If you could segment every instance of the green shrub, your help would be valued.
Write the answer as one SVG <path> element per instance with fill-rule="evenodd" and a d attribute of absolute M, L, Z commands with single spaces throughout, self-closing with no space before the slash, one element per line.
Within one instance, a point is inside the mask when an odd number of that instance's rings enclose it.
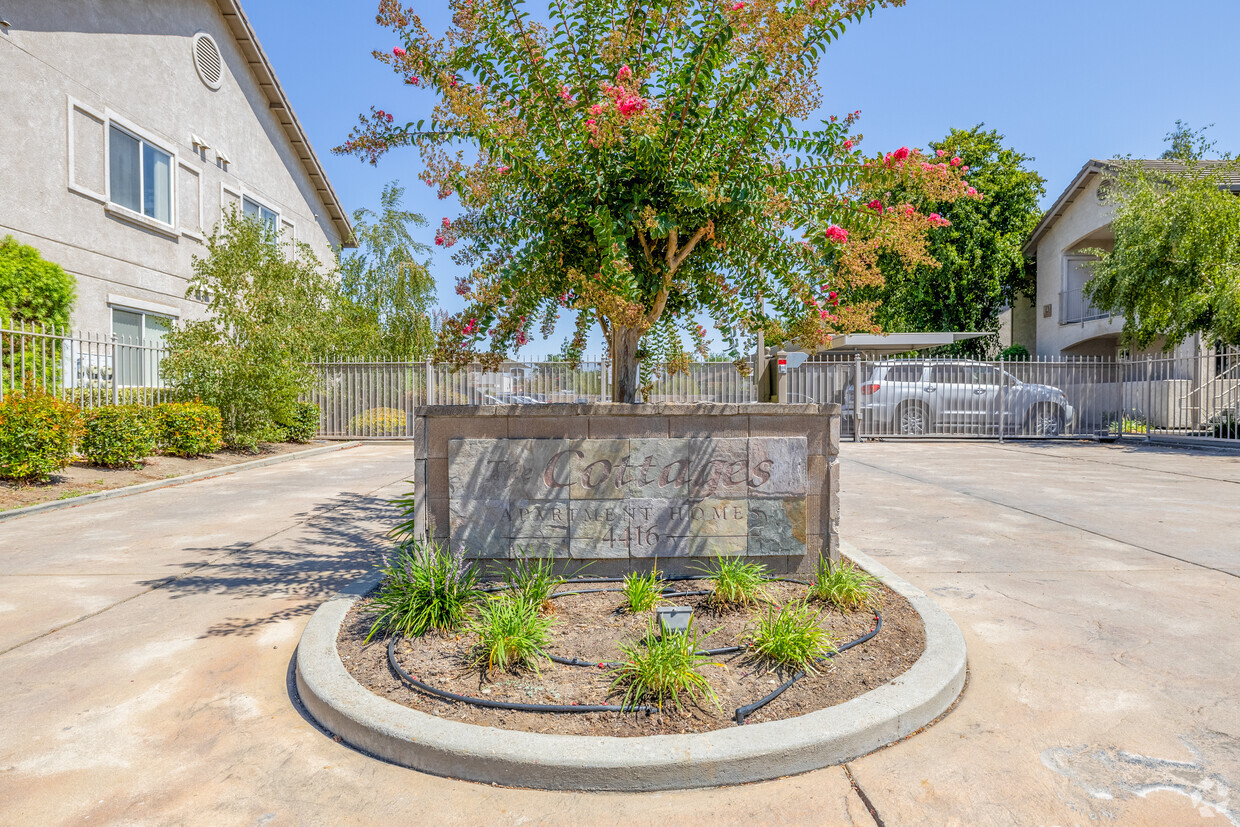
<path fill-rule="evenodd" d="M 74 406 L 39 390 L 28 387 L 23 391 L 8 393 L 0 403 L 0 477 L 8 479 L 46 481 L 51 474 L 64 468 L 72 458 L 75 444 L 81 433 L 80 411 Z"/>
<path fill-rule="evenodd" d="M 542 614 L 553 610 L 551 595 L 565 582 L 565 578 L 554 573 L 554 561 L 549 558 L 528 557 L 522 556 L 517 559 L 515 563 L 503 577 L 509 594 L 515 600 L 526 603 Z"/>
<path fill-rule="evenodd" d="M 632 706 L 651 699 L 661 710 L 666 700 L 671 700 L 677 708 L 681 708 L 681 695 L 686 695 L 691 699 L 705 697 L 717 702 L 715 694 L 699 668 L 707 664 L 707 656 L 698 654 L 698 636 L 691 618 L 688 631 L 684 633 L 673 632 L 657 637 L 653 618 L 649 625 L 645 641 L 626 644 L 621 647 L 623 658 L 619 666 L 611 670 L 612 688 L 624 687 L 623 706 Z"/>
<path fill-rule="evenodd" d="M 722 557 L 712 567 L 705 570 L 712 585 L 712 592 L 708 599 L 709 603 L 716 608 L 722 609 L 734 606 L 749 606 L 766 597 L 764 585 L 768 577 L 766 568 L 762 564 L 749 562 L 739 557 Z"/>
<path fill-rule="evenodd" d="M 644 575 L 636 572 L 631 572 L 624 577 L 622 589 L 626 609 L 631 613 L 635 614 L 648 611 L 654 607 L 661 598 L 662 586 L 657 571 L 653 570 Z"/>
<path fill-rule="evenodd" d="M 177 401 L 180 395 L 172 389 L 148 387 L 119 387 L 117 391 L 117 405 L 138 405 L 155 406 L 163 403 Z M 90 386 L 65 389 L 66 399 L 81 407 L 86 408 L 112 404 L 112 392 L 110 381 L 103 381 Z"/>
<path fill-rule="evenodd" d="M 879 581 L 850 562 L 846 562 L 833 566 L 828 556 L 824 555 L 817 560 L 815 578 L 809 593 L 815 598 L 832 603 L 843 611 L 850 611 L 868 606 L 876 605 L 880 596 Z"/>
<path fill-rule="evenodd" d="M 394 436 L 399 435 L 404 431 L 406 420 L 404 411 L 392 408 L 379 407 L 367 410 L 353 417 L 349 423 L 350 434 L 360 436 Z"/>
<path fill-rule="evenodd" d="M 60 327 L 68 325 L 70 312 L 75 300 L 75 279 L 57 264 L 44 260 L 36 248 L 21 243 L 7 234 L 0 242 L 0 317 L 25 322 Z"/>
<path fill-rule="evenodd" d="M 312 403 L 300 401 L 294 404 L 291 414 L 279 423 L 284 430 L 285 442 L 308 443 L 316 436 L 319 427 L 320 411 L 318 406 Z"/>
<path fill-rule="evenodd" d="M 1030 360 L 1030 353 L 1024 345 L 1020 344 L 1015 344 L 1001 350 L 999 354 L 1000 359 L 1008 361 L 1026 361 Z"/>
<path fill-rule="evenodd" d="M 407 636 L 419 636 L 432 629 L 445 632 L 459 628 L 466 619 L 469 609 L 482 595 L 478 585 L 476 570 L 463 560 L 463 554 L 454 555 L 434 543 L 415 541 L 399 547 L 394 558 L 379 569 L 386 576 L 372 602 L 378 615 L 367 637 L 367 642 L 381 631 Z"/>
<path fill-rule="evenodd" d="M 222 448 L 221 415 L 216 407 L 202 403 L 192 402 L 188 403 L 164 403 L 156 407 L 159 425 L 159 443 L 163 451 L 169 454 L 182 457 L 194 457 L 212 453 Z"/>
<path fill-rule="evenodd" d="M 1213 436 L 1217 438 L 1240 439 L 1240 415 L 1235 411 L 1228 409 L 1219 413 L 1210 420 Z"/>
<path fill-rule="evenodd" d="M 140 467 L 142 460 L 155 452 L 159 430 L 156 410 L 147 406 L 129 405 L 107 406 L 89 410 L 83 415 L 84 429 L 80 451 L 83 456 L 93 464 L 108 467 Z"/>
<path fill-rule="evenodd" d="M 759 617 L 755 628 L 745 639 L 756 657 L 774 666 L 781 666 L 813 673 L 814 662 L 835 652 L 835 642 L 831 634 L 819 625 L 820 613 L 813 611 L 805 603 L 793 602 L 777 609 L 769 607 L 765 616 Z"/>
<path fill-rule="evenodd" d="M 493 667 L 505 672 L 519 666 L 537 670 L 538 662 L 547 659 L 545 648 L 549 642 L 549 630 L 553 621 L 540 615 L 535 605 L 519 597 L 506 596 L 484 603 L 468 629 L 479 637 L 473 649 L 473 664 L 489 672 Z"/>

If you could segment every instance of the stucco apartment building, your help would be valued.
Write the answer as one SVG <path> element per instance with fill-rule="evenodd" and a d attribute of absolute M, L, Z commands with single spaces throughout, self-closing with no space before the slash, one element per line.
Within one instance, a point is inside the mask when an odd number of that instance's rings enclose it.
<path fill-rule="evenodd" d="M 34 247 L 77 277 L 78 298 L 71 322 L 79 329 L 157 342 L 172 322 L 200 317 L 206 308 L 186 290 L 193 255 L 204 253 L 203 240 L 230 207 L 269 221 L 285 238 L 308 243 L 321 259 L 354 244 L 349 220 L 285 95 L 249 21 L 235 0 L 0 0 L 0 231 Z"/>
<path fill-rule="evenodd" d="M 1092 248 L 1111 250 L 1115 242 L 1111 225 L 1115 207 L 1100 196 L 1100 187 L 1104 187 L 1109 162 L 1090 159 L 1046 212 L 1026 243 L 1023 253 L 1037 261 L 1037 294 L 1033 303 L 1019 300 L 1012 309 L 1012 341 L 1026 346 L 1030 352 L 1042 357 L 1085 356 L 1113 359 L 1119 355 L 1123 319 L 1094 307 L 1085 296 L 1083 289 L 1090 276 L 1088 262 L 1092 259 L 1082 251 Z M 1173 353 L 1178 356 L 1190 356 L 1201 352 L 1203 342 L 1196 335 L 1182 343 Z M 1175 161 L 1145 160 L 1144 164 L 1153 169 L 1175 167 Z M 1240 192 L 1240 178 L 1226 184 Z"/>

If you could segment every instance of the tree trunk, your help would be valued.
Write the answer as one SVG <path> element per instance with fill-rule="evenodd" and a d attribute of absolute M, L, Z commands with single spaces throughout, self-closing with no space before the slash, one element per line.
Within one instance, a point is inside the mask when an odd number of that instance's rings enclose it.
<path fill-rule="evenodd" d="M 612 385 L 612 401 L 620 403 L 637 403 L 638 383 L 638 365 L 637 356 L 638 344 L 642 335 L 640 329 L 613 325 L 611 331 Z"/>

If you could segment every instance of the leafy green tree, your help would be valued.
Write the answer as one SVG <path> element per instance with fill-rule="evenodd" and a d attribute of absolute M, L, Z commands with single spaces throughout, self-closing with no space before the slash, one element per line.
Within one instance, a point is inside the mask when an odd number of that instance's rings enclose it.
<path fill-rule="evenodd" d="M 415 240 L 410 229 L 427 225 L 424 216 L 401 208 L 404 188 L 392 181 L 383 188 L 379 215 L 363 207 L 353 213 L 354 230 L 360 244 L 358 251 L 342 257 L 340 269 L 342 302 L 341 309 L 345 339 L 338 347 L 348 352 L 396 358 L 425 358 L 435 345 L 430 312 L 435 297 L 435 283 L 428 270 L 428 262 L 417 260 L 430 252 L 430 247 Z"/>
<path fill-rule="evenodd" d="M 1210 146 L 1198 132 L 1196 140 L 1169 135 L 1177 164 L 1152 166 L 1131 158 L 1115 162 L 1107 197 L 1116 205 L 1112 224 L 1115 240 L 1112 251 L 1097 249 L 1086 251 L 1098 257 L 1084 291 L 1095 306 L 1124 317 L 1123 339 L 1130 346 L 1144 348 L 1160 342 L 1168 350 L 1198 332 L 1208 341 L 1240 346 L 1240 201 L 1227 184 L 1240 174 L 1240 161 L 1227 157 L 1209 162 L 1201 157 Z"/>
<path fill-rule="evenodd" d="M 454 221 L 444 218 L 435 241 L 445 247 L 462 244 L 454 259 L 473 270 L 463 290 L 469 306 L 442 325 L 436 355 L 456 364 L 473 360 L 480 345 L 491 362 L 527 342 L 536 327 L 546 335 L 563 312 L 575 316 L 574 353 L 582 351 L 589 328 L 598 324 L 611 353 L 613 400 L 630 403 L 637 397 L 639 362 L 645 358 L 673 366 L 685 359 L 681 331 L 700 345 L 697 315 L 710 316 L 736 359 L 758 329 L 770 340 L 818 346 L 833 332 L 875 329 L 872 305 L 836 306 L 839 289 L 882 280 L 875 260 L 884 251 L 912 264 L 931 264 L 924 235 L 936 222 L 917 206 L 950 202 L 968 192 L 958 170 L 907 148 L 866 157 L 857 147 L 856 112 L 801 130 L 822 99 L 815 77 L 823 50 L 880 6 L 902 6 L 905 0 L 551 0 L 531 16 L 522 0 L 451 0 L 452 24 L 440 37 L 396 0 L 381 0 L 378 21 L 394 30 L 401 44 L 377 55 L 413 86 L 433 90 L 440 99 L 428 122 L 397 124 L 392 113 L 374 108 L 338 150 L 374 161 L 394 146 L 416 145 L 426 166 L 420 177 L 444 195 L 456 194 L 466 212 Z M 911 195 L 880 214 L 855 200 L 862 189 L 891 190 L 899 185 Z"/>
<path fill-rule="evenodd" d="M 57 264 L 45 260 L 36 248 L 21 243 L 7 234 L 0 242 L 0 319 L 58 327 L 67 326 L 76 296 L 76 283 L 74 277 Z"/>
<path fill-rule="evenodd" d="M 321 353 L 337 323 L 330 311 L 338 301 L 334 274 L 321 265 L 307 244 L 290 247 L 267 225 L 232 211 L 207 241 L 207 256 L 195 258 L 188 290 L 207 294 L 210 316 L 175 329 L 165 337 L 170 352 L 161 364 L 162 374 L 188 398 L 196 398 L 219 408 L 226 445 L 254 450 L 260 442 L 281 440 L 282 428 L 276 423 L 293 421 L 298 397 L 312 387 L 314 377 L 306 362 Z"/>
<path fill-rule="evenodd" d="M 36 248 L 21 243 L 7 234 L 0 241 L 0 324 L 41 325 L 52 328 L 67 328 L 76 295 L 76 283 L 74 277 L 57 264 L 44 259 Z M 59 383 L 63 369 L 59 340 L 47 340 L 33 349 L 28 348 L 24 358 L 19 353 L 22 337 L 3 333 L 0 337 L 0 384 L 6 390 L 20 388 L 28 377 L 31 381 L 49 379 L 54 384 Z"/>
<path fill-rule="evenodd" d="M 944 139 L 929 144 L 936 154 L 967 170 L 970 184 L 985 194 L 984 199 L 965 199 L 928 206 L 951 223 L 930 231 L 929 252 L 939 266 L 922 265 L 909 269 L 897 261 L 883 260 L 885 282 L 881 288 L 863 288 L 861 296 L 882 301 L 875 317 L 885 330 L 907 332 L 956 331 L 997 333 L 1001 308 L 1032 299 L 1036 286 L 1036 271 L 1027 263 L 1021 248 L 1040 218 L 1039 200 L 1045 193 L 1044 179 L 1030 167 L 1032 158 L 1004 145 L 1004 135 L 979 125 L 967 130 L 952 129 Z M 982 357 L 995 345 L 995 336 L 961 342 L 943 350 L 953 355 Z"/>

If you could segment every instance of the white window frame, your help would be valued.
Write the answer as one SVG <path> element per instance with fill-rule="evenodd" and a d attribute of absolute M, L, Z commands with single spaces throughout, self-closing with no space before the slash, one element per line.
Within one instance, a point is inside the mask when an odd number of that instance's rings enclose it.
<path fill-rule="evenodd" d="M 197 207 L 198 225 L 197 229 L 185 227 L 180 228 L 181 234 L 192 239 L 205 243 L 205 237 L 203 233 L 206 221 L 203 194 L 204 189 L 203 172 L 202 168 L 185 161 L 177 159 L 178 168 L 183 168 L 196 176 L 198 180 L 198 202 Z"/>
<path fill-rule="evenodd" d="M 106 205 L 109 201 L 106 192 L 98 192 L 76 181 L 74 176 L 75 166 L 75 143 L 74 114 L 76 110 L 102 122 L 104 157 L 100 160 L 103 165 L 104 185 L 106 191 L 109 172 L 107 150 L 108 122 L 106 114 L 87 105 L 67 95 L 67 102 L 67 183 L 69 190 Z"/>
<path fill-rule="evenodd" d="M 161 139 L 137 126 L 110 109 L 106 109 L 104 146 L 106 211 L 110 214 L 141 226 L 175 238 L 181 235 L 178 229 L 176 170 L 181 161 L 174 145 Z M 114 125 L 141 141 L 146 143 L 170 156 L 170 167 L 174 174 L 170 175 L 170 222 L 166 223 L 113 202 L 111 198 L 111 160 L 110 149 L 111 129 Z"/>
<path fill-rule="evenodd" d="M 227 211 L 226 206 L 228 196 L 235 196 L 238 210 L 244 214 L 244 203 L 247 199 L 274 213 L 276 217 L 276 229 L 278 238 L 283 236 L 283 223 L 288 223 L 290 231 L 290 237 L 287 241 L 295 241 L 297 233 L 297 223 L 290 214 L 283 212 L 270 201 L 245 187 L 227 182 L 220 182 L 220 218 L 222 219 Z"/>

